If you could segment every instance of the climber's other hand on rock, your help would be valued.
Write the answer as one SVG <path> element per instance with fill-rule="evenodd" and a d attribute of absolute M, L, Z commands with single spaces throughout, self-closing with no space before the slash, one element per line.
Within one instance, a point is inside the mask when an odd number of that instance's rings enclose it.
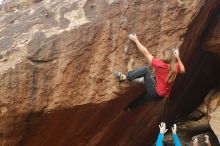
<path fill-rule="evenodd" d="M 130 35 L 129 33 L 129 39 L 135 42 L 136 41 L 138 40 L 137 35 L 135 33 L 131 33 Z"/>
<path fill-rule="evenodd" d="M 173 49 L 173 53 L 177 59 L 179 56 L 179 52 L 178 48 L 173 48 L 172 51 Z"/>

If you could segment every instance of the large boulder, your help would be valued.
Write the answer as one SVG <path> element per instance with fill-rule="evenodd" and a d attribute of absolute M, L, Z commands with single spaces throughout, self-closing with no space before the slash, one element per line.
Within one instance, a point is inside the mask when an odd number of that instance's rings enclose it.
<path fill-rule="evenodd" d="M 205 115 L 206 115 L 207 120 L 208 120 L 211 127 L 211 128 L 215 134 L 218 139 L 218 140 L 220 144 L 220 123 L 219 125 L 220 119 L 220 93 L 219 89 L 217 89 L 210 91 L 210 92 L 206 97 L 203 104 L 197 109 L 200 111 Z"/>
<path fill-rule="evenodd" d="M 203 100 L 208 91 L 219 83 L 219 64 L 217 58 L 203 48 L 200 43 L 211 19 L 216 19 L 215 13 L 219 13 L 219 0 L 206 1 L 202 0 L 171 0 L 167 1 L 159 0 L 131 0 L 127 1 L 111 0 L 46 0 L 29 7 L 13 12 L 7 13 L 0 17 L 0 57 L 2 61 L 0 65 L 0 144 L 11 146 L 73 146 L 118 145 L 123 146 L 152 145 L 158 132 L 158 123 L 162 121 L 171 122 L 177 117 L 186 115 L 193 111 Z M 180 42 L 181 46 L 181 56 L 187 68 L 187 74 L 178 78 L 170 98 L 155 102 L 149 102 L 132 113 L 124 113 L 123 108 L 143 92 L 143 86 L 138 84 L 124 83 L 117 83 L 111 71 L 118 70 L 126 73 L 130 65 L 132 69 L 146 64 L 145 59 L 133 43 L 129 41 L 127 35 L 132 32 L 136 32 L 140 39 L 153 55 L 166 48 L 176 47 Z"/>

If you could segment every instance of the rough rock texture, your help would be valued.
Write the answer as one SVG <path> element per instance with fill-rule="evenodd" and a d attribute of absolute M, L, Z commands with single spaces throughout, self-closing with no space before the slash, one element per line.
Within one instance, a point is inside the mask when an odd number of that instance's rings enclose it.
<path fill-rule="evenodd" d="M 0 5 L 0 15 L 7 13 L 14 12 L 14 11 L 23 10 L 28 8 L 41 1 L 43 0 L 3 0 L 1 5 L 1 2 Z"/>
<path fill-rule="evenodd" d="M 220 90 L 218 89 L 214 89 L 216 90 L 213 90 L 209 93 L 205 99 L 204 103 L 199 107 L 199 111 L 200 111 L 206 115 L 207 115 L 207 118 L 211 127 L 211 128 L 217 137 L 220 143 L 220 123 L 219 125 L 220 117 Z"/>
<path fill-rule="evenodd" d="M 208 1 L 204 0 L 171 0 L 167 1 L 161 0 L 87 0 L 48 0 L 39 3 L 28 9 L 6 14 L 0 18 L 0 44 L 1 58 L 7 60 L 0 63 L 0 120 L 0 142 L 6 146 L 93 146 L 97 145 L 104 146 L 118 145 L 123 146 L 133 146 L 152 145 L 156 137 L 159 121 L 171 122 L 178 116 L 186 115 L 194 110 L 203 100 L 208 91 L 219 84 L 219 63 L 216 56 L 209 53 L 200 43 L 203 38 L 203 33 L 206 29 L 210 20 L 215 19 L 219 9 L 219 0 Z M 128 71 L 128 64 L 134 61 L 132 68 L 146 64 L 143 57 L 132 43 L 128 40 L 127 35 L 131 32 L 136 32 L 143 43 L 154 55 L 163 49 L 169 47 L 174 47 L 182 41 L 181 54 L 187 69 L 187 74 L 178 78 L 171 96 L 168 100 L 164 99 L 158 102 L 149 102 L 132 113 L 123 113 L 123 108 L 140 94 L 143 88 L 141 85 L 127 83 L 119 84 L 112 75 L 112 70 Z"/>

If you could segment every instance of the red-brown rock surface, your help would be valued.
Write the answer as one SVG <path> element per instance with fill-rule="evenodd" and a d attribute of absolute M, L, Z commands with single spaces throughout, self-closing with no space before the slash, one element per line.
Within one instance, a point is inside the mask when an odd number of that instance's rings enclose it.
<path fill-rule="evenodd" d="M 6 60 L 0 64 L 0 142 L 6 146 L 111 146 L 115 145 L 122 146 L 133 146 L 152 145 L 158 131 L 158 123 L 162 121 L 171 122 L 178 116 L 186 115 L 194 110 L 203 100 L 208 91 L 219 84 L 219 63 L 216 57 L 205 51 L 205 46 L 201 44 L 206 35 L 209 20 L 215 19 L 219 9 L 219 0 L 212 0 L 208 1 L 202 0 L 171 0 L 167 1 L 159 0 L 75 0 L 45 0 L 27 9 L 6 14 L 0 17 L 0 44 L 1 58 Z M 181 54 L 187 69 L 187 74 L 178 78 L 170 99 L 157 102 L 149 102 L 132 113 L 123 112 L 124 107 L 142 92 L 142 86 L 128 83 L 118 84 L 112 74 L 113 69 L 127 72 L 129 63 L 134 60 L 133 68 L 146 64 L 143 57 L 127 37 L 130 32 L 136 32 L 142 42 L 154 55 L 165 48 L 174 47 L 182 41 Z"/>

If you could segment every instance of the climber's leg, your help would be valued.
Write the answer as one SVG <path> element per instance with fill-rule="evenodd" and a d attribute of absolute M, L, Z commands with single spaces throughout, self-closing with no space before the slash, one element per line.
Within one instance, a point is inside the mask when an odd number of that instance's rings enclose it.
<path fill-rule="evenodd" d="M 138 68 L 134 70 L 128 72 L 127 76 L 122 73 L 118 71 L 113 71 L 113 73 L 117 79 L 121 82 L 126 80 L 127 79 L 130 81 L 134 80 L 139 78 L 139 79 L 143 77 L 145 78 L 149 78 L 148 76 L 152 77 L 150 76 L 152 76 L 150 69 L 147 67 L 142 67 Z M 145 79 L 148 80 L 150 79 Z"/>
<path fill-rule="evenodd" d="M 128 72 L 127 77 L 128 80 L 131 81 L 138 78 L 145 77 L 148 67 L 142 67 L 138 68 L 134 70 Z"/>
<path fill-rule="evenodd" d="M 130 103 L 125 109 L 127 111 L 131 111 L 138 107 L 142 105 L 147 101 L 157 101 L 163 98 L 164 97 L 159 96 L 157 93 L 153 92 L 150 94 L 149 94 L 146 92 L 145 92 L 142 94 Z"/>
<path fill-rule="evenodd" d="M 137 78 L 144 77 L 144 83 L 146 91 L 140 96 L 129 104 L 126 108 L 125 110 L 128 111 L 130 111 L 138 107 L 144 103 L 145 102 L 149 100 L 158 100 L 162 99 L 162 97 L 158 95 L 157 91 L 156 90 L 156 83 L 154 78 L 149 68 L 147 67 L 144 67 L 137 69 L 128 73 L 127 77 L 129 80 L 133 80 Z"/>
<path fill-rule="evenodd" d="M 153 92 L 156 88 L 156 84 L 153 76 L 149 68 L 150 67 L 145 66 L 147 67 L 141 67 L 136 69 L 132 71 L 129 71 L 127 75 L 127 79 L 130 81 L 134 80 L 138 78 L 144 77 L 144 83 L 147 90 L 148 94 L 152 94 L 150 93 Z"/>
<path fill-rule="evenodd" d="M 156 88 L 156 83 L 152 73 L 151 72 L 149 68 L 150 67 L 145 67 L 144 82 L 145 87 L 147 91 L 148 96 L 147 97 L 147 98 L 154 97 L 156 94 L 157 93 Z"/>

